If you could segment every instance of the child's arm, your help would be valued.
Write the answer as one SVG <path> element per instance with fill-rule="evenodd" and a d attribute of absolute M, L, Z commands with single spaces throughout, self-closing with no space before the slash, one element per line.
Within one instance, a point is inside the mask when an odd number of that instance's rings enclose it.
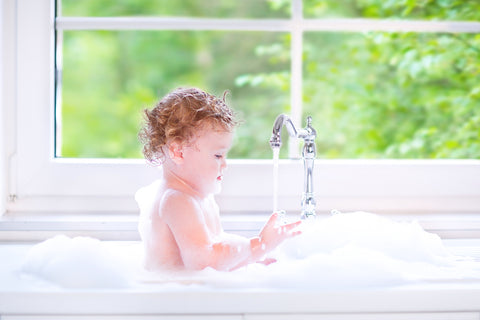
<path fill-rule="evenodd" d="M 270 217 L 265 225 L 262 229 L 258 237 L 250 239 L 251 253 L 251 257 L 246 261 L 236 267 L 240 267 L 249 263 L 256 262 L 260 259 L 267 253 L 274 249 L 282 242 L 286 239 L 297 235 L 301 234 L 301 231 L 292 231 L 302 222 L 300 221 L 280 226 L 275 225 L 278 218 L 278 213 L 274 212 Z"/>
<path fill-rule="evenodd" d="M 216 237 L 207 226 L 204 214 L 199 202 L 190 196 L 184 193 L 170 190 L 166 192 L 161 202 L 159 214 L 169 227 L 173 234 L 180 251 L 184 265 L 187 269 L 194 270 L 199 270 L 207 267 L 211 267 L 220 270 L 228 270 L 239 264 L 250 256 L 250 244 L 248 239 L 241 237 L 229 238 L 228 240 L 223 237 Z"/>
<path fill-rule="evenodd" d="M 159 213 L 170 228 L 180 249 L 181 255 L 186 268 L 199 270 L 209 266 L 218 270 L 230 270 L 249 263 L 258 261 L 263 255 L 274 248 L 285 239 L 297 234 L 290 231 L 299 224 L 296 223 L 275 228 L 277 214 L 273 214 L 258 237 L 250 239 L 234 235 L 214 237 L 208 229 L 203 212 L 198 202 L 191 197 L 181 192 L 173 191 L 166 193 L 162 201 Z"/>

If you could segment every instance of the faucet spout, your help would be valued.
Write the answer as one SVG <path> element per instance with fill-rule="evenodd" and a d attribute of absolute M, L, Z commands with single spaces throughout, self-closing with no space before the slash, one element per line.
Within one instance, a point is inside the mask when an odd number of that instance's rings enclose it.
<path fill-rule="evenodd" d="M 270 140 L 270 144 L 272 148 L 280 148 L 282 144 L 281 137 L 282 129 L 284 126 L 286 127 L 288 132 L 291 137 L 297 137 L 298 134 L 296 129 L 291 119 L 288 115 L 282 114 L 280 114 L 276 119 L 274 123 L 273 128 L 272 136 Z"/>
<path fill-rule="evenodd" d="M 278 149 L 282 146 L 281 136 L 282 128 L 285 126 L 288 132 L 289 136 L 302 139 L 304 140 L 304 144 L 302 152 L 302 157 L 304 165 L 304 190 L 301 204 L 302 208 L 301 217 L 303 219 L 315 217 L 315 207 L 316 203 L 314 198 L 313 187 L 313 171 L 316 154 L 315 137 L 316 139 L 316 130 L 311 126 L 312 118 L 307 116 L 307 124 L 305 128 L 300 130 L 296 129 L 290 117 L 284 114 L 280 114 L 276 119 L 273 126 L 273 130 L 270 142 L 272 149 Z"/>

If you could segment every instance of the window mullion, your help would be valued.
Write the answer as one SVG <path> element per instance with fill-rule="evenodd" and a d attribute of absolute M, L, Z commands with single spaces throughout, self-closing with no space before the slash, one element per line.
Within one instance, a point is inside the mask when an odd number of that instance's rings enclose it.
<path fill-rule="evenodd" d="M 283 19 L 216 19 L 194 18 L 135 17 L 56 17 L 56 26 L 57 30 L 211 30 L 234 31 L 289 31 L 291 27 L 291 20 Z"/>
<path fill-rule="evenodd" d="M 302 80 L 303 74 L 302 75 L 303 38 L 303 13 L 302 0 L 294 0 L 292 3 L 292 18 L 291 41 L 291 74 L 290 85 L 291 117 L 294 124 L 298 127 L 302 124 Z M 298 139 L 289 139 L 289 158 L 298 158 L 299 156 Z"/>
<path fill-rule="evenodd" d="M 367 19 L 359 18 L 345 18 L 343 19 L 303 19 L 302 22 L 304 31 L 357 32 L 377 31 L 392 32 L 435 32 L 458 33 L 480 33 L 480 22 L 470 21 L 432 21 L 410 20 Z"/>

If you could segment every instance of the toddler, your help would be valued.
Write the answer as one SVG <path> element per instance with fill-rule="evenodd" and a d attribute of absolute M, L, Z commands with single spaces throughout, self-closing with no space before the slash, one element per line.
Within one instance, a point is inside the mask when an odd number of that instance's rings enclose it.
<path fill-rule="evenodd" d="M 227 153 L 231 146 L 234 128 L 236 124 L 233 112 L 223 100 L 196 88 L 179 88 L 166 95 L 152 110 L 145 110 L 145 123 L 138 136 L 144 145 L 143 152 L 146 159 L 152 164 L 161 165 L 162 171 L 161 179 L 137 192 L 136 199 L 140 207 L 139 230 L 145 251 L 145 267 L 149 270 L 171 269 L 178 270 L 199 270 L 209 267 L 219 270 L 231 270 L 255 262 L 270 263 L 270 260 L 262 260 L 267 253 L 275 248 L 284 240 L 301 232 L 293 230 L 301 221 L 276 227 L 277 213 L 273 213 L 257 237 L 249 239 L 224 232 L 220 222 L 219 209 L 212 195 L 220 193 Z"/>

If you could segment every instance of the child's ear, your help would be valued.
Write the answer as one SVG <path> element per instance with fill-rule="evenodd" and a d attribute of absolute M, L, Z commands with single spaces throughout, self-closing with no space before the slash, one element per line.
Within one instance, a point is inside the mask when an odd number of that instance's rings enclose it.
<path fill-rule="evenodd" d="M 168 150 L 169 156 L 172 160 L 174 162 L 177 164 L 181 164 L 179 163 L 183 162 L 183 145 L 177 142 L 171 142 L 168 146 Z"/>

